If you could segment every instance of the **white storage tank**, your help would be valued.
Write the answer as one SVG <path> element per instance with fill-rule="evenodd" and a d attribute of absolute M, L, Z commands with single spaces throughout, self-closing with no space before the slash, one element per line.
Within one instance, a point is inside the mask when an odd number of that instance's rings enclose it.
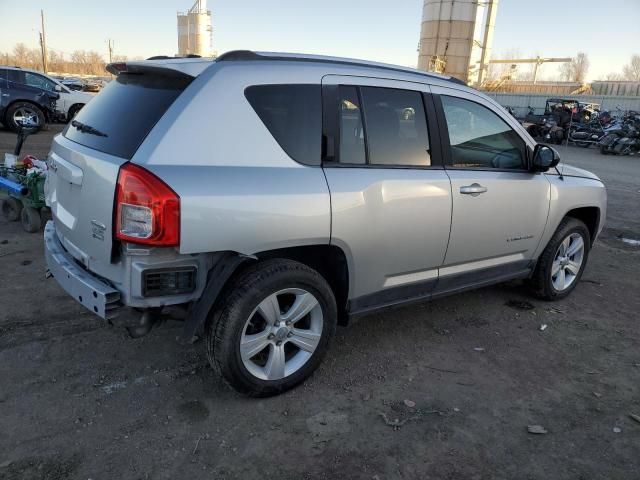
<path fill-rule="evenodd" d="M 212 44 L 212 19 L 211 12 L 207 9 L 206 0 L 196 0 L 192 7 L 186 12 L 178 13 L 177 17 L 178 33 L 178 55 L 196 54 L 205 57 L 209 57 L 214 55 Z"/>
<path fill-rule="evenodd" d="M 497 7 L 497 0 L 489 0 L 483 3 L 476 0 L 424 0 L 418 63 L 419 69 L 443 73 L 457 78 L 469 83 L 477 83 L 480 66 L 488 64 Z"/>

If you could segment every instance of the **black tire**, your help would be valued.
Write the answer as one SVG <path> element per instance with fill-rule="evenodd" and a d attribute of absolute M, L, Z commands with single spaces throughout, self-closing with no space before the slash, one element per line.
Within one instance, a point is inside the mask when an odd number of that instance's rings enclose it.
<path fill-rule="evenodd" d="M 540 298 L 547 300 L 558 300 L 564 298 L 569 295 L 580 281 L 582 274 L 587 263 L 590 249 L 590 234 L 588 229 L 582 221 L 567 216 L 561 223 L 547 245 L 545 249 L 538 259 L 534 273 L 530 281 L 532 287 L 535 295 Z M 574 233 L 580 234 L 584 243 L 584 251 L 581 265 L 577 275 L 571 284 L 566 289 L 559 291 L 554 287 L 552 279 L 552 267 L 559 247 L 562 241 Z"/>
<path fill-rule="evenodd" d="M 67 114 L 67 122 L 70 122 L 84 106 L 83 104 L 76 104 L 72 106 L 71 106 Z"/>
<path fill-rule="evenodd" d="M 23 109 L 32 112 L 37 118 L 38 123 L 36 127 L 38 131 L 44 127 L 46 120 L 45 114 L 39 107 L 32 103 L 18 101 L 10 106 L 6 111 L 5 122 L 9 129 L 15 132 L 17 132 L 21 126 L 15 121 L 14 116 L 18 110 Z"/>
<path fill-rule="evenodd" d="M 4 217 L 7 221 L 18 221 L 21 217 L 21 212 L 23 208 L 23 205 L 21 201 L 12 197 L 7 197 L 2 203 L 2 213 Z"/>
<path fill-rule="evenodd" d="M 607 155 L 609 154 L 608 147 L 604 146 L 601 146 L 600 149 L 600 153 L 603 155 Z"/>
<path fill-rule="evenodd" d="M 34 208 L 30 207 L 26 207 L 22 209 L 20 218 L 22 226 L 24 230 L 30 233 L 34 233 L 39 231 L 42 223 L 41 218 L 40 212 Z"/>
<path fill-rule="evenodd" d="M 536 125 L 531 125 L 527 127 L 527 131 L 532 138 L 536 138 L 540 136 L 540 128 Z"/>
<path fill-rule="evenodd" d="M 328 349 L 329 343 L 335 332 L 337 321 L 337 309 L 333 292 L 325 280 L 319 273 L 300 263 L 285 259 L 272 259 L 253 265 L 244 271 L 231 282 L 221 303 L 211 315 L 207 327 L 207 356 L 211 365 L 231 387 L 242 393 L 256 397 L 272 396 L 293 388 L 311 375 L 321 362 Z M 240 342 L 247 322 L 259 304 L 265 299 L 274 293 L 287 288 L 296 288 L 303 289 L 312 294 L 317 300 L 323 316 L 322 331 L 317 347 L 305 363 L 293 373 L 278 380 L 260 379 L 249 371 L 243 362 L 240 351 Z M 274 347 L 268 345 L 269 351 Z"/>

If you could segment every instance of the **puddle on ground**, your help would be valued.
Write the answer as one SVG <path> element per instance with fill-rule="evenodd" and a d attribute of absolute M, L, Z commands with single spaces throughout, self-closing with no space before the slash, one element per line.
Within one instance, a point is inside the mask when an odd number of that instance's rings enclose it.
<path fill-rule="evenodd" d="M 636 246 L 640 246 L 640 240 L 633 239 L 622 237 L 618 237 L 622 242 L 631 245 Z"/>

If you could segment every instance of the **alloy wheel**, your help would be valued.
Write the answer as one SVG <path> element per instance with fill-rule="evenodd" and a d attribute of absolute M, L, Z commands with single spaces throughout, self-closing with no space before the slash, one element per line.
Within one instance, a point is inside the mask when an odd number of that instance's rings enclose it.
<path fill-rule="evenodd" d="M 321 340 L 324 320 L 321 306 L 315 296 L 306 290 L 298 288 L 288 288 L 276 292 L 266 297 L 254 310 L 245 324 L 240 341 L 240 353 L 243 364 L 252 375 L 262 380 L 280 380 L 298 371 L 312 356 Z"/>
<path fill-rule="evenodd" d="M 561 292 L 570 287 L 576 279 L 581 269 L 584 258 L 585 247 L 584 238 L 579 233 L 572 233 L 561 242 L 556 252 L 552 266 L 551 273 L 551 277 L 553 286 L 556 291 Z"/>
<path fill-rule="evenodd" d="M 32 108 L 24 106 L 20 106 L 14 113 L 13 116 L 14 124 L 27 127 L 32 126 L 39 126 L 39 119 L 38 114 L 36 110 Z"/>

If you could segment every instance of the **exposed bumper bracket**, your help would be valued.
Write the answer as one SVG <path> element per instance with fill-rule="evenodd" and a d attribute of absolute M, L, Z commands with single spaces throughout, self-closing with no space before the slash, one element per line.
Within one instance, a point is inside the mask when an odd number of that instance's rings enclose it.
<path fill-rule="evenodd" d="M 48 269 L 44 276 L 53 276 L 64 290 L 88 309 L 104 319 L 114 318 L 120 305 L 120 292 L 109 285 L 101 279 L 80 267 L 69 253 L 65 251 L 57 236 L 53 221 L 46 223 L 44 235 L 45 245 L 45 257 Z"/>

